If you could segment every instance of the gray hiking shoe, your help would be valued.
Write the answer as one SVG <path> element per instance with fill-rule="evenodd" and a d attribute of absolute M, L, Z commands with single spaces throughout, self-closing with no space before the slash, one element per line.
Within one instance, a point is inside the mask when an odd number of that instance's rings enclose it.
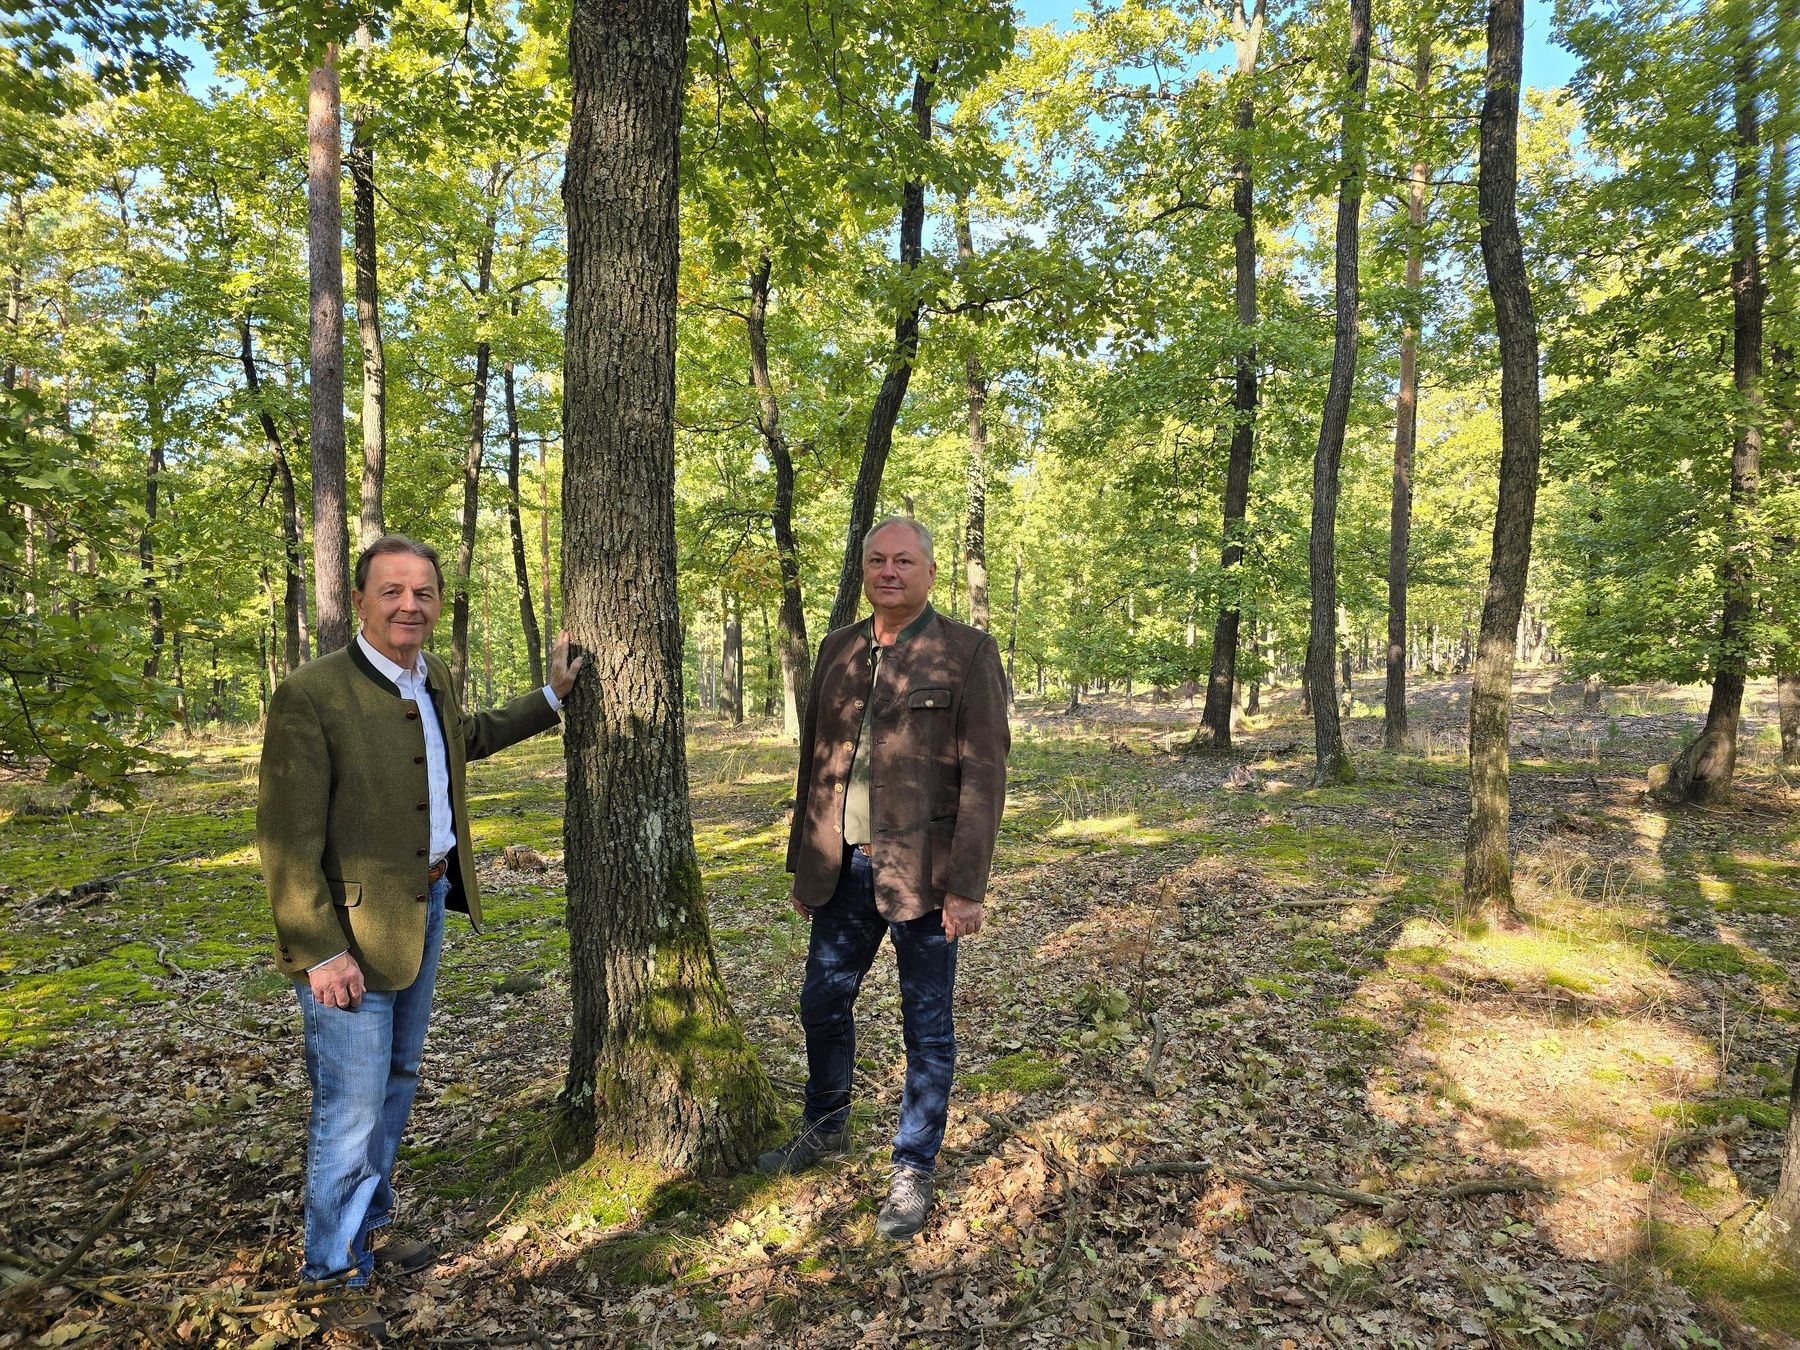
<path fill-rule="evenodd" d="M 933 1174 L 897 1165 L 892 1174 L 887 1198 L 879 1211 L 876 1224 L 877 1232 L 883 1237 L 896 1240 L 911 1237 L 923 1227 L 934 1200 L 935 1184 Z"/>
<path fill-rule="evenodd" d="M 798 1172 L 811 1167 L 829 1156 L 847 1154 L 849 1135 L 847 1127 L 832 1131 L 813 1125 L 803 1125 L 797 1134 L 781 1146 L 760 1155 L 757 1164 L 760 1171 L 775 1175 Z"/>

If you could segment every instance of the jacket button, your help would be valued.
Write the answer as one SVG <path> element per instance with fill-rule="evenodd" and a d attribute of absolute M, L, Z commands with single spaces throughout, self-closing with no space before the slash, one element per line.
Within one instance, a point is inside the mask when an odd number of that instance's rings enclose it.
<path fill-rule="evenodd" d="M 854 707 L 858 710 L 865 708 L 865 700 L 859 698 L 855 700 Z"/>
<path fill-rule="evenodd" d="M 428 897 L 426 894 L 420 894 L 415 896 L 415 900 L 419 902 L 423 902 L 427 901 Z"/>
<path fill-rule="evenodd" d="M 847 740 L 843 744 L 843 748 L 848 751 L 854 751 L 854 742 Z"/>
<path fill-rule="evenodd" d="M 924 706 L 929 707 L 936 707 L 935 700 L 928 698 L 924 702 Z"/>
<path fill-rule="evenodd" d="M 428 810 L 429 804 L 428 802 L 420 802 L 416 808 L 420 811 L 424 811 Z"/>
<path fill-rule="evenodd" d="M 416 720 L 419 716 L 417 709 L 406 713 L 407 720 Z"/>
<path fill-rule="evenodd" d="M 416 764 L 422 764 L 425 762 L 425 758 L 422 754 L 418 756 L 415 756 L 413 762 Z"/>
<path fill-rule="evenodd" d="M 419 848 L 416 855 L 422 857 L 427 856 L 428 852 L 426 848 Z"/>
<path fill-rule="evenodd" d="M 844 790 L 843 784 L 839 783 L 834 785 L 834 794 L 842 794 Z"/>

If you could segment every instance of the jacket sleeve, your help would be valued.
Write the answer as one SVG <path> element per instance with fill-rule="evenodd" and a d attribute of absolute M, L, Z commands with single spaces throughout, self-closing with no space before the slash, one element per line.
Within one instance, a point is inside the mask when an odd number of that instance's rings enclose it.
<path fill-rule="evenodd" d="M 344 951 L 350 945 L 322 865 L 329 820 L 332 772 L 329 748 L 318 711 L 309 696 L 289 681 L 278 686 L 270 702 L 260 766 L 256 826 L 258 848 L 284 969 L 307 969 Z"/>
<path fill-rule="evenodd" d="M 517 697 L 501 707 L 472 714 L 461 713 L 466 761 L 479 760 L 557 725 L 560 717 L 539 688 Z"/>
<path fill-rule="evenodd" d="M 956 730 L 960 763 L 960 782 L 955 829 L 951 844 L 951 863 L 945 878 L 947 891 L 979 902 L 985 898 L 1006 792 L 1006 761 L 1011 746 L 1004 675 L 996 641 L 987 635 L 975 650 L 961 700 Z"/>
<path fill-rule="evenodd" d="M 809 685 L 806 711 L 800 730 L 795 796 L 785 863 L 787 873 L 796 872 L 798 856 L 807 821 L 820 695 L 828 639 L 822 641 L 816 655 Z"/>

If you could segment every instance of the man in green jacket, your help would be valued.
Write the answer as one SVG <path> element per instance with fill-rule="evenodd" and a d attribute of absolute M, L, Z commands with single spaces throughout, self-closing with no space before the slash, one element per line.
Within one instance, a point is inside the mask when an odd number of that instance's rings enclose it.
<path fill-rule="evenodd" d="M 366 548 L 357 561 L 352 601 L 362 625 L 350 646 L 307 663 L 276 689 L 269 708 L 261 764 L 257 820 L 258 845 L 277 934 L 277 967 L 294 982 L 303 1017 L 306 1061 L 313 1093 L 309 1124 L 302 1281 L 342 1278 L 352 1288 L 366 1285 L 376 1264 L 416 1270 L 436 1257 L 426 1244 L 392 1242 L 374 1249 L 370 1236 L 393 1218 L 391 1175 L 417 1085 L 447 909 L 463 910 L 479 932 L 480 915 L 465 788 L 465 765 L 555 725 L 584 660 L 569 661 L 566 633 L 551 654 L 550 683 L 493 711 L 469 714 L 462 709 L 444 662 L 423 650 L 442 611 L 443 581 L 434 549 L 401 535 L 386 535 Z M 369 1312 L 354 1324 L 380 1333 L 379 1317 Z"/>

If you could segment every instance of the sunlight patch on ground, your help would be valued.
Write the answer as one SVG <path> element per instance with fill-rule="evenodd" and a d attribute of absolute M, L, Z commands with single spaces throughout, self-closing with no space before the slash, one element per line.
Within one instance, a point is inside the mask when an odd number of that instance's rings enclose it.
<path fill-rule="evenodd" d="M 1143 826 L 1135 812 L 1117 815 L 1065 820 L 1050 831 L 1051 837 L 1057 839 L 1107 842 L 1138 846 L 1155 846 L 1171 842 L 1176 837 L 1169 829 Z"/>

